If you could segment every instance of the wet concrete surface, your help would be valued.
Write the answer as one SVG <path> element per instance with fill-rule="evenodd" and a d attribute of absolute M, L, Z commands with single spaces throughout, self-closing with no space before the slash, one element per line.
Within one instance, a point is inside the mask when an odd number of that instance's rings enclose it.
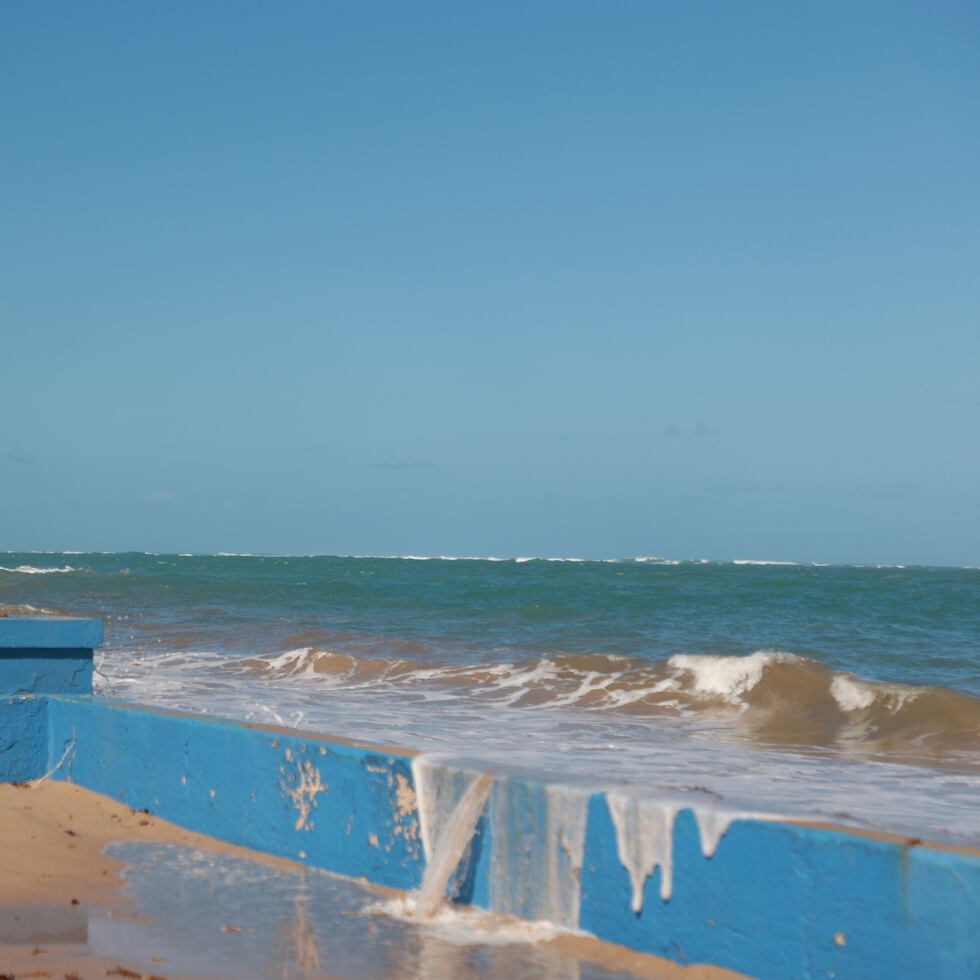
<path fill-rule="evenodd" d="M 70 945 L 84 954 L 145 964 L 146 974 L 289 978 L 317 977 L 438 980 L 476 978 L 544 980 L 607 980 L 628 976 L 549 950 L 532 941 L 535 933 L 525 925 L 506 926 L 483 919 L 450 914 L 425 924 L 398 914 L 402 905 L 350 880 L 315 871 L 291 873 L 234 857 L 218 856 L 175 845 L 116 842 L 106 848 L 108 856 L 128 862 L 124 888 L 136 907 L 125 914 L 96 908 L 8 909 L 0 911 L 0 942 L 7 944 Z"/>

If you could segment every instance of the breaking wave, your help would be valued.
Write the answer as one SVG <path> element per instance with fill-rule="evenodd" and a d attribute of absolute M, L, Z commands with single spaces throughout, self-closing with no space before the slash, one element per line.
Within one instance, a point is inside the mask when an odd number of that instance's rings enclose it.
<path fill-rule="evenodd" d="M 69 573 L 79 570 L 69 565 L 61 567 L 39 567 L 28 565 L 20 565 L 12 568 L 8 567 L 0 566 L 0 572 L 4 572 L 14 574 L 42 574 Z"/>
<path fill-rule="evenodd" d="M 846 746 L 913 761 L 935 762 L 943 753 L 975 758 L 980 745 L 980 698 L 961 691 L 867 680 L 833 669 L 817 661 L 782 651 L 760 651 L 744 656 L 681 654 L 657 662 L 610 654 L 563 654 L 511 663 L 441 664 L 401 658 L 361 657 L 328 649 L 304 647 L 272 656 L 233 661 L 226 669 L 275 680 L 315 680 L 332 689 L 411 692 L 428 699 L 466 699 L 508 707 L 573 708 L 643 718 L 672 716 L 693 721 L 706 730 L 733 732 L 764 744 L 806 747 Z"/>
<path fill-rule="evenodd" d="M 37 616 L 50 616 L 59 615 L 58 611 L 53 609 L 42 607 L 38 607 L 28 604 L 21 603 L 17 604 L 4 603 L 0 602 L 0 618 L 12 617 L 10 618 Z"/>

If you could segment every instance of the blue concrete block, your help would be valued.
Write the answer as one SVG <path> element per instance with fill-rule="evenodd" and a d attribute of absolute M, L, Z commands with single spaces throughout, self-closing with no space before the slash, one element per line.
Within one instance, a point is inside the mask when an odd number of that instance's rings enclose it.
<path fill-rule="evenodd" d="M 92 689 L 93 650 L 102 640 L 102 622 L 97 620 L 50 618 L 5 618 L 0 618 L 0 693 L 53 693 L 90 694 Z"/>
<path fill-rule="evenodd" d="M 101 645 L 103 634 L 102 620 L 45 617 L 41 618 L 24 618 L 2 617 L 0 621 L 0 652 L 12 649 L 47 649 L 92 650 Z"/>
<path fill-rule="evenodd" d="M 21 782 L 39 777 L 44 774 L 47 760 L 47 699 L 42 697 L 7 695 L 0 698 L 0 782 Z"/>
<path fill-rule="evenodd" d="M 92 692 L 93 656 L 91 649 L 19 648 L 15 649 L 0 649 L 0 694 L 44 694 L 48 693 L 87 694 Z"/>

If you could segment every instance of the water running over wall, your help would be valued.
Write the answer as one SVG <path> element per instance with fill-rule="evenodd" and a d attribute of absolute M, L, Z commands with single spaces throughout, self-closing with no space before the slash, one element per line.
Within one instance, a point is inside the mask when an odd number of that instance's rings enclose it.
<path fill-rule="evenodd" d="M 492 912 L 532 921 L 544 921 L 566 929 L 578 929 L 582 874 L 591 793 L 578 787 L 482 775 L 431 755 L 415 758 L 413 768 L 427 868 L 421 892 L 415 904 L 416 914 L 432 916 L 445 898 L 470 902 L 477 872 L 476 838 L 480 849 L 489 848 L 485 884 L 487 908 Z M 616 834 L 617 856 L 629 878 L 629 905 L 636 914 L 643 910 L 645 882 L 660 868 L 659 894 L 663 901 L 669 901 L 674 887 L 673 844 L 675 818 L 682 809 L 690 809 L 695 817 L 703 858 L 711 859 L 732 822 L 739 819 L 771 819 L 770 815 L 722 809 L 680 798 L 651 798 L 619 792 L 606 792 L 605 799 Z"/>

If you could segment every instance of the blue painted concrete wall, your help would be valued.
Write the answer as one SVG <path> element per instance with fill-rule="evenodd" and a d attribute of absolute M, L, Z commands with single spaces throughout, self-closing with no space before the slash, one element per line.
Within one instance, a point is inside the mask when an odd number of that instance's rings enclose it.
<path fill-rule="evenodd" d="M 38 694 L 53 693 L 92 693 L 93 658 L 91 650 L 51 649 L 32 649 L 0 650 L 0 693 Z"/>
<path fill-rule="evenodd" d="M 1 617 L 0 622 L 0 651 L 19 648 L 32 649 L 85 649 L 91 651 L 101 645 L 103 634 L 102 620 L 53 617 L 49 618 Z"/>
<path fill-rule="evenodd" d="M 777 822 L 737 821 L 729 830 L 711 860 L 702 856 L 695 821 L 688 810 L 679 814 L 674 830 L 674 892 L 667 903 L 659 897 L 659 871 L 646 881 L 643 911 L 631 912 L 629 875 L 617 857 L 615 833 L 603 793 L 590 797 L 582 882 L 580 927 L 605 940 L 681 962 L 711 962 L 763 978 L 980 977 L 980 857 Z M 222 721 L 169 714 L 87 698 L 50 697 L 48 758 L 57 760 L 74 738 L 72 759 L 58 775 L 194 830 L 343 874 L 406 890 L 419 885 L 424 867 L 409 757 Z M 548 801 L 545 787 L 532 781 L 511 781 L 507 833 L 531 842 L 540 834 Z M 460 899 L 486 908 L 494 843 L 484 817 L 469 865 L 456 876 Z"/>
<path fill-rule="evenodd" d="M 58 693 L 91 694 L 93 651 L 102 641 L 102 626 L 101 621 L 63 618 L 35 619 L 2 617 L 0 621 L 0 693 Z"/>
<path fill-rule="evenodd" d="M 388 752 L 373 752 L 317 738 L 273 733 L 266 730 L 190 716 L 180 716 L 115 705 L 95 698 L 49 698 L 49 758 L 57 761 L 71 742 L 74 750 L 58 775 L 139 809 L 146 808 L 167 820 L 228 841 L 390 887 L 408 889 L 418 885 L 423 862 L 409 756 Z"/>
<path fill-rule="evenodd" d="M 681 811 L 674 827 L 674 873 L 671 900 L 664 902 L 659 895 L 659 870 L 646 881 L 643 910 L 637 915 L 628 910 L 629 879 L 617 856 L 615 834 L 604 797 L 598 793 L 590 802 L 586 856 L 583 869 L 581 927 L 614 943 L 684 962 L 714 962 L 759 977 L 867 978 L 874 977 L 980 977 L 980 857 L 779 822 L 737 821 L 729 829 L 712 858 L 706 860 L 701 851 L 696 823 L 690 811 Z"/>
<path fill-rule="evenodd" d="M 0 700 L 0 782 L 21 782 L 40 777 L 44 773 L 48 757 L 47 699 L 43 697 L 12 695 L 1 695 Z"/>
<path fill-rule="evenodd" d="M 618 858 L 615 832 L 603 793 L 590 795 L 581 882 L 580 926 L 602 939 L 683 962 L 711 962 L 763 978 L 980 977 L 980 856 L 961 850 L 944 850 L 779 822 L 737 821 L 709 860 L 702 855 L 694 820 L 689 811 L 680 812 L 674 829 L 674 887 L 669 902 L 659 897 L 659 871 L 646 881 L 642 912 L 630 911 L 630 877 Z M 353 746 L 324 738 L 119 704 L 88 696 L 50 694 L 41 697 L 6 695 L 0 701 L 0 780 L 34 778 L 64 760 L 52 778 L 67 779 L 193 830 L 350 876 L 401 889 L 418 887 L 425 867 L 410 753 Z M 500 779 L 455 887 L 460 899 L 486 908 L 491 899 L 495 840 L 506 834 L 509 860 L 534 868 L 539 863 L 549 804 L 547 787 L 530 780 Z M 32 656 L 39 673 L 45 658 Z"/>

